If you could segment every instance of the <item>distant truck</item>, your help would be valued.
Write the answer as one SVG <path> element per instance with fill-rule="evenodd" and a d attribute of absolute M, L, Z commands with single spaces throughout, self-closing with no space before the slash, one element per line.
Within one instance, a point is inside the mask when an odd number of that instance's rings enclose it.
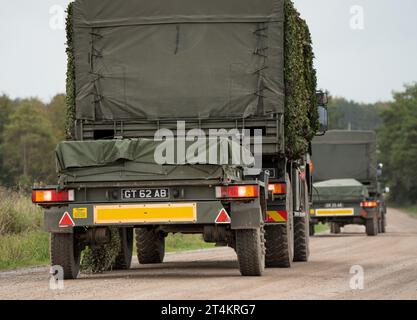
<path fill-rule="evenodd" d="M 51 264 L 62 266 L 65 279 L 74 279 L 79 275 L 81 252 L 87 247 L 99 248 L 110 241 L 112 230 L 118 230 L 122 243 L 113 270 L 130 268 L 135 230 L 138 261 L 142 264 L 158 264 L 164 261 L 166 236 L 171 233 L 201 234 L 206 242 L 230 246 L 236 250 L 240 271 L 243 276 L 261 276 L 265 267 L 290 267 L 293 261 L 307 261 L 309 256 L 309 213 L 312 188 L 309 147 L 318 125 L 316 113 L 321 115 L 323 132 L 326 128 L 325 94 L 316 92 L 309 41 L 299 41 L 298 49 L 300 54 L 291 63 L 302 63 L 302 68 L 289 69 L 291 73 L 310 65 L 294 88 L 286 87 L 284 49 L 284 11 L 290 0 L 196 0 L 192 1 L 98 0 L 77 0 L 72 5 L 67 29 L 69 61 L 67 93 L 69 104 L 70 139 L 59 144 L 56 150 L 59 179 L 58 185 L 33 189 L 33 202 L 45 207 L 45 228 L 51 235 Z M 301 91 L 304 97 L 312 92 L 297 124 L 313 116 L 314 132 L 308 138 L 298 137 L 295 142 L 306 149 L 303 154 L 291 157 L 285 133 L 286 101 L 307 83 L 315 85 Z M 218 156 L 225 144 L 228 151 L 220 162 Z M 254 155 L 255 164 L 244 160 L 245 154 Z M 311 56 L 311 61 L 303 63 L 303 56 Z M 294 13 L 294 21 L 305 23 Z M 262 149 L 256 152 L 259 137 Z M 307 124 L 298 132 L 306 133 Z M 296 32 L 295 38 L 300 39 L 300 30 Z M 166 152 L 159 152 L 165 143 Z M 162 164 L 156 154 L 165 159 Z"/>
<path fill-rule="evenodd" d="M 382 164 L 377 164 L 377 144 L 375 131 L 352 131 L 332 130 L 327 132 L 325 136 L 315 138 L 312 143 L 313 161 L 313 177 L 314 181 L 313 188 L 313 207 L 311 211 L 311 220 L 310 235 L 314 235 L 314 225 L 321 223 L 329 223 L 331 227 L 331 232 L 337 234 L 341 232 L 341 228 L 350 224 L 365 225 L 367 235 L 374 236 L 380 233 L 385 233 L 386 227 L 386 207 L 383 195 L 384 191 L 380 181 L 382 173 Z"/>

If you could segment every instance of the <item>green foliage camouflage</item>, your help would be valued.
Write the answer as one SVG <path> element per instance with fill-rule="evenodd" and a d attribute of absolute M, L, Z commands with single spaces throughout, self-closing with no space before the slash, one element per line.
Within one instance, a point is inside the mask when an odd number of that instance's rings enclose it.
<path fill-rule="evenodd" d="M 286 147 L 286 152 L 289 159 L 297 159 L 307 152 L 309 147 L 309 143 L 315 135 L 318 129 L 317 96 L 316 98 L 317 85 L 316 72 L 313 65 L 314 57 L 311 36 L 307 24 L 300 16 L 291 0 L 285 0 L 285 65 L 284 72 L 286 88 L 285 123 Z"/>
<path fill-rule="evenodd" d="M 75 119 L 76 106 L 75 101 L 75 62 L 73 42 L 73 2 L 68 5 L 67 12 L 66 28 L 67 40 L 67 49 L 66 47 L 67 58 L 66 91 L 67 92 L 66 99 L 67 110 L 66 123 L 66 135 L 69 140 L 73 138 L 73 130 Z"/>
<path fill-rule="evenodd" d="M 111 235 L 111 239 L 110 243 L 105 245 L 88 247 L 84 250 L 81 263 L 81 270 L 86 273 L 99 273 L 111 270 L 115 262 L 119 252 L 121 248 L 121 241 L 119 233 L 118 228 L 110 228 Z"/>

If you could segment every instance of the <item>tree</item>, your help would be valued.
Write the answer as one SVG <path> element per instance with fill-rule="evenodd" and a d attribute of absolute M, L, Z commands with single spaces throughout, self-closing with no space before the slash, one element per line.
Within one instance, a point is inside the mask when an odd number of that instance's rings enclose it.
<path fill-rule="evenodd" d="M 381 158 L 385 166 L 385 174 L 391 189 L 391 198 L 395 201 L 401 203 L 417 203 L 417 105 L 417 84 L 405 86 L 405 91 L 394 93 L 394 102 L 390 104 L 389 108 L 382 113 L 383 125 L 379 131 L 379 137 L 381 154 Z"/>
<path fill-rule="evenodd" d="M 8 96 L 2 95 L 0 98 L 0 184 L 6 184 L 10 178 L 7 172 L 4 167 L 4 157 L 5 151 L 2 147 L 3 141 L 3 134 L 5 127 L 10 121 L 10 116 L 15 106 L 15 102 L 11 100 Z"/>
<path fill-rule="evenodd" d="M 66 105 L 66 98 L 64 94 L 57 94 L 46 107 L 47 115 L 48 118 L 51 123 L 56 144 L 58 143 L 66 138 L 66 114 L 67 110 Z"/>
<path fill-rule="evenodd" d="M 13 178 L 11 182 L 17 184 L 22 181 L 49 181 L 54 175 L 54 154 L 55 140 L 52 126 L 46 115 L 46 109 L 42 102 L 36 99 L 32 99 L 22 101 L 10 117 L 9 122 L 4 128 L 2 149 L 4 158 L 4 167 Z"/>
<path fill-rule="evenodd" d="M 382 124 L 381 113 L 383 110 L 387 109 L 388 104 L 381 102 L 373 104 L 365 104 L 347 100 L 345 98 L 335 97 L 331 99 L 329 106 L 329 121 L 330 129 L 353 130 L 374 130 Z"/>

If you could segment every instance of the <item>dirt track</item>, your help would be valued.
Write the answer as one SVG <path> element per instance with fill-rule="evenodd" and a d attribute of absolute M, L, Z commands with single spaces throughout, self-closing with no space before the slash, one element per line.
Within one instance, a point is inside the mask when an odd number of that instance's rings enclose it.
<path fill-rule="evenodd" d="M 362 227 L 352 226 L 346 227 L 343 234 L 337 236 L 325 235 L 314 237 L 311 244 L 312 254 L 310 263 L 298 263 L 291 269 L 267 269 L 264 276 L 260 278 L 244 278 L 239 275 L 235 253 L 230 249 L 225 248 L 202 251 L 168 255 L 165 264 L 158 266 L 139 266 L 135 259 L 132 270 L 125 272 L 115 272 L 91 276 L 83 276 L 78 280 L 65 282 L 65 289 L 61 291 L 53 291 L 49 289 L 49 268 L 42 268 L 4 273 L 0 273 L 0 299 L 220 299 L 224 298 L 229 299 L 417 299 L 417 220 L 397 210 L 390 209 L 388 216 L 389 222 L 388 233 L 371 238 L 364 235 Z M 363 266 L 365 274 L 365 288 L 361 290 L 352 290 L 349 285 L 351 277 L 350 268 L 355 265 Z"/>

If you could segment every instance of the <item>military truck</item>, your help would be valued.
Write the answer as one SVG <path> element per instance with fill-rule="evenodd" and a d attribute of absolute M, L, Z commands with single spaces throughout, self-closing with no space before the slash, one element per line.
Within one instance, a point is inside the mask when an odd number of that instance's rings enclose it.
<path fill-rule="evenodd" d="M 383 195 L 384 191 L 381 184 L 382 164 L 377 164 L 377 144 L 375 131 L 353 131 L 331 130 L 321 137 L 316 137 L 313 141 L 314 181 L 313 190 L 313 197 L 314 205 L 311 212 L 311 226 L 310 235 L 314 234 L 314 225 L 321 223 L 329 223 L 333 234 L 338 234 L 345 225 L 356 224 L 365 226 L 367 235 L 374 236 L 380 233 L 385 233 L 386 227 L 386 207 Z"/>
<path fill-rule="evenodd" d="M 205 241 L 235 248 L 242 276 L 261 276 L 265 267 L 290 267 L 294 261 L 307 261 L 309 254 L 309 209 L 312 189 L 310 159 L 311 139 L 318 129 L 318 111 L 326 119 L 323 93 L 317 93 L 309 34 L 305 24 L 294 11 L 291 22 L 285 10 L 295 10 L 289 0 L 182 0 L 178 1 L 112 0 L 78 0 L 70 5 L 68 24 L 68 140 L 59 144 L 56 153 L 59 181 L 57 185 L 33 189 L 33 201 L 45 208 L 45 228 L 51 235 L 51 264 L 63 267 L 65 279 L 74 279 L 79 275 L 81 252 L 86 248 L 101 248 L 110 241 L 114 232 L 119 233 L 121 244 L 112 269 L 130 268 L 135 231 L 138 261 L 142 264 L 158 264 L 164 261 L 166 235 L 171 233 L 202 234 Z M 306 39 L 286 49 L 291 42 L 284 30 L 297 33 L 297 40 L 304 31 Z M 302 61 L 299 69 L 290 64 L 291 56 L 283 51 L 299 54 L 294 61 Z M 309 136 L 297 136 L 290 132 L 309 133 Z M 292 20 L 300 27 L 289 29 Z M 289 109 L 291 100 L 299 109 Z M 295 97 L 298 89 L 305 96 Z"/>

